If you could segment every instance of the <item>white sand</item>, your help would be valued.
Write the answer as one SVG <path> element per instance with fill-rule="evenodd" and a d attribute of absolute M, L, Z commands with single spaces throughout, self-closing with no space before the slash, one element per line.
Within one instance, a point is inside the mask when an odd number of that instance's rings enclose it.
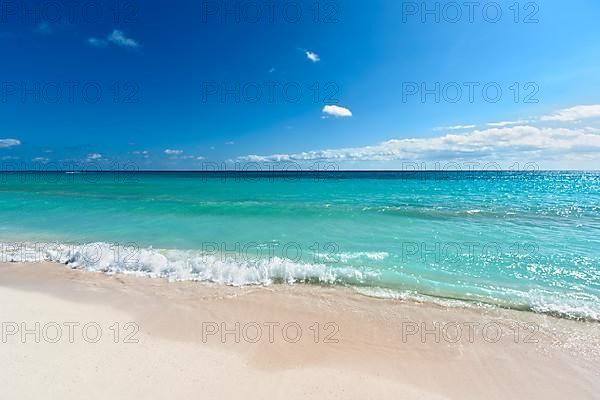
<path fill-rule="evenodd" d="M 0 344 L 0 397 L 4 399 L 93 399 L 241 398 L 446 399 L 597 399 L 600 386 L 599 324 L 568 321 L 530 313 L 494 310 L 447 309 L 431 305 L 368 298 L 343 289 L 310 287 L 230 288 L 194 283 L 169 283 L 159 280 L 81 272 L 50 264 L 0 264 L 0 318 L 4 335 Z M 470 340 L 465 329 L 458 343 L 449 343 L 457 331 L 447 323 L 491 325 L 485 337 L 481 331 Z M 444 333 L 426 335 L 406 335 L 407 331 L 424 323 L 432 330 L 434 320 L 449 329 Z M 541 328 L 531 338 L 539 343 L 527 343 L 528 332 L 515 333 L 507 328 L 515 323 L 534 323 Z M 239 343 L 235 343 L 235 335 L 206 334 L 223 323 L 231 330 L 240 322 Z M 133 332 L 131 326 L 137 326 L 136 343 L 124 343 L 126 334 Z M 248 342 L 256 336 L 256 326 L 262 327 L 263 337 L 255 343 Z M 489 343 L 499 326 L 504 335 L 495 343 Z M 297 343 L 290 343 L 299 325 L 303 332 Z M 41 334 L 37 344 L 34 332 L 22 337 L 23 327 Z M 67 323 L 76 323 L 71 344 Z M 93 344 L 97 326 L 103 330 L 98 342 Z M 281 327 L 291 324 L 286 341 Z M 338 328 L 332 339 L 326 342 L 325 335 Z M 319 323 L 319 338 L 315 344 L 314 328 Z M 56 341 L 56 325 L 62 328 L 62 336 Z M 119 336 L 115 344 L 115 323 L 119 323 Z M 273 341 L 269 341 L 269 326 L 273 327 Z M 87 341 L 82 328 L 88 323 L 87 335 Z M 20 331 L 11 334 L 16 325 Z"/>

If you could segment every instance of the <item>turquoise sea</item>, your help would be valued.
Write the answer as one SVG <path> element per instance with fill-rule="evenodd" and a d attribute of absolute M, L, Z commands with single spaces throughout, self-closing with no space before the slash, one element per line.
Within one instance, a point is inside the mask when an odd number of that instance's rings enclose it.
<path fill-rule="evenodd" d="M 2 261 L 56 260 L 75 268 L 146 275 L 177 280 L 199 280 L 232 285 L 298 283 L 350 286 L 367 295 L 453 303 L 498 306 L 600 321 L 600 172 L 343 172 L 317 173 L 241 173 L 151 172 L 127 173 L 3 172 L 0 187 L 0 236 Z"/>

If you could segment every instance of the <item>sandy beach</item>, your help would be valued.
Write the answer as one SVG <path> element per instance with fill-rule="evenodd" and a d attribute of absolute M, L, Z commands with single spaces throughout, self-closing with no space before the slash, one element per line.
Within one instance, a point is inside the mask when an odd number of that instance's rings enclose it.
<path fill-rule="evenodd" d="M 169 283 L 163 280 L 71 270 L 59 264 L 42 263 L 22 264 L 0 264 L 0 315 L 2 322 L 2 342 L 0 346 L 0 386 L 3 398 L 17 399 L 54 398 L 59 399 L 100 398 L 294 398 L 517 399 L 594 399 L 600 388 L 600 332 L 598 324 L 567 320 L 532 313 L 488 308 L 445 307 L 429 304 L 369 298 L 349 289 L 301 285 L 239 288 L 188 282 Z"/>
<path fill-rule="evenodd" d="M 0 153 L 0 400 L 180 400 L 191 399 L 374 400 L 600 400 L 600 91 L 600 0 L 499 2 L 409 1 L 108 1 L 78 2 L 0 0 L 1 92 Z"/>

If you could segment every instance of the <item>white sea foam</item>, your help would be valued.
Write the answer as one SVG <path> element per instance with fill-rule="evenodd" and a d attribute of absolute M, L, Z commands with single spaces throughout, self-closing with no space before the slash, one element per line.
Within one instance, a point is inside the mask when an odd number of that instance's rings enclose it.
<path fill-rule="evenodd" d="M 489 299 L 480 298 L 480 302 L 466 299 L 441 298 L 422 294 L 415 290 L 400 290 L 378 287 L 381 275 L 376 271 L 338 264 L 332 266 L 321 263 L 300 262 L 278 257 L 262 258 L 246 258 L 189 250 L 177 250 L 125 247 L 102 242 L 83 244 L 10 244 L 0 243 L 0 262 L 33 262 L 48 261 L 64 264 L 69 267 L 112 274 L 119 273 L 167 279 L 173 281 L 203 281 L 235 286 L 250 285 L 269 285 L 275 283 L 292 283 L 312 282 L 326 284 L 345 284 L 354 286 L 359 293 L 373 297 L 436 303 L 447 306 L 484 306 L 483 302 L 511 308 L 523 309 L 570 318 L 600 321 L 600 300 L 596 295 L 579 293 L 554 293 L 541 290 L 522 291 L 503 289 L 496 301 L 492 292 Z M 338 253 L 337 260 L 367 259 L 372 260 L 381 260 L 389 256 L 384 252 Z"/>
<path fill-rule="evenodd" d="M 333 267 L 323 264 L 300 262 L 278 257 L 262 258 L 251 258 L 217 254 L 209 254 L 191 250 L 173 250 L 146 248 L 142 249 L 112 245 L 108 243 L 99 242 L 82 245 L 58 244 L 41 244 L 22 245 L 0 244 L 1 261 L 10 262 L 31 262 L 48 261 L 62 263 L 74 268 L 111 273 L 119 273 L 166 278 L 173 281 L 182 281 L 187 280 L 211 282 L 230 285 L 267 285 L 275 283 L 316 282 L 330 284 L 342 282 L 347 283 L 365 283 L 376 278 L 378 274 L 372 271 L 363 271 L 350 267 Z"/>
<path fill-rule="evenodd" d="M 467 210 L 466 213 L 469 214 L 477 214 L 482 212 L 482 210 L 477 209 L 473 209 L 471 210 Z"/>
<path fill-rule="evenodd" d="M 581 293 L 573 294 L 563 294 L 551 293 L 544 291 L 535 290 L 528 293 L 530 308 L 535 312 L 567 317 L 577 319 L 587 319 L 596 321 L 600 321 L 600 299 L 592 295 L 585 295 Z"/>
<path fill-rule="evenodd" d="M 478 302 L 465 299 L 456 299 L 426 295 L 413 290 L 400 290 L 378 287 L 355 287 L 357 292 L 366 296 L 379 298 L 429 303 L 451 307 L 493 307 L 497 305 L 508 308 L 519 309 L 527 309 L 539 313 L 572 319 L 577 319 L 595 321 L 600 321 L 600 299 L 592 295 L 583 295 L 579 293 L 552 293 L 540 290 L 519 291 L 511 290 L 505 292 L 510 292 L 512 300 L 510 301 L 490 298 L 487 302 Z"/>
<path fill-rule="evenodd" d="M 388 257 L 390 253 L 384 252 L 342 252 L 340 253 L 324 253 L 319 255 L 323 260 L 331 262 L 338 262 L 347 263 L 351 260 L 360 260 L 381 261 Z"/>
<path fill-rule="evenodd" d="M 492 305 L 481 303 L 477 303 L 461 300 L 445 298 L 440 298 L 422 294 L 416 291 L 410 290 L 400 290 L 378 287 L 356 287 L 355 291 L 365 296 L 385 299 L 389 299 L 423 303 L 430 303 L 448 307 L 460 307 L 464 308 L 477 307 L 493 307 Z"/>
<path fill-rule="evenodd" d="M 385 252 L 344 252 L 339 254 L 339 257 L 342 262 L 346 262 L 349 260 L 365 258 L 365 259 L 381 261 L 389 256 L 389 253 Z"/>

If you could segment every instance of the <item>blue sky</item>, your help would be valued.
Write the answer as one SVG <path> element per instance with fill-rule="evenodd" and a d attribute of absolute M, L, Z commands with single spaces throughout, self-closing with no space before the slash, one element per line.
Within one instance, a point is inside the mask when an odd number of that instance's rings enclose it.
<path fill-rule="evenodd" d="M 268 2 L 120 2 L 87 2 L 73 9 L 65 2 L 3 2 L 0 11 L 0 30 L 2 93 L 0 100 L 0 157 L 7 170 L 14 165 L 33 167 L 92 166 L 105 169 L 130 163 L 141 169 L 202 169 L 212 162 L 234 168 L 251 163 L 285 168 L 290 163 L 307 169 L 326 162 L 342 169 L 404 168 L 407 164 L 433 166 L 437 163 L 494 163 L 503 169 L 533 163 L 541 168 L 597 169 L 600 161 L 600 45 L 599 3 L 593 1 L 495 2 L 478 2 L 471 9 L 461 2 L 337 1 L 312 2 L 281 2 L 269 8 Z"/>

